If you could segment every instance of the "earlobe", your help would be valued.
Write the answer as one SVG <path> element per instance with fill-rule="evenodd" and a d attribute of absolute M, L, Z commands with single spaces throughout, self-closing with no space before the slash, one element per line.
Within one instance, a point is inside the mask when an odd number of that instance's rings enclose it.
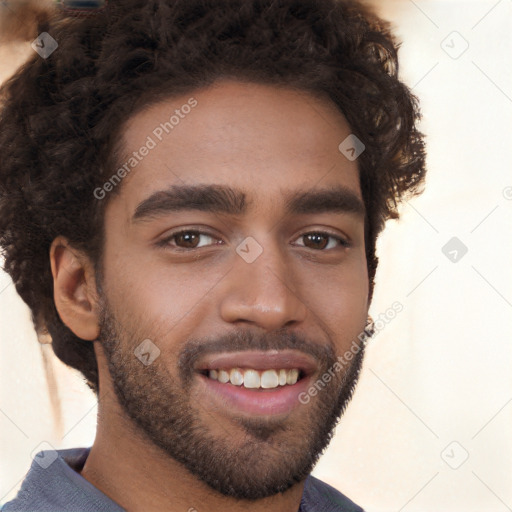
<path fill-rule="evenodd" d="M 57 310 L 64 324 L 78 337 L 85 340 L 96 340 L 99 334 L 98 298 L 93 265 L 89 258 L 81 252 L 73 248 L 65 238 L 57 237 L 53 242 L 50 249 L 50 258 L 54 287 L 54 299 Z"/>

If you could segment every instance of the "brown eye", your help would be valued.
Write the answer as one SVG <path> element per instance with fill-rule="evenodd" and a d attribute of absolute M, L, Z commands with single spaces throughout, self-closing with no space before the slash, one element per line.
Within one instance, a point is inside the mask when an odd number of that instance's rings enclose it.
<path fill-rule="evenodd" d="M 194 249 L 202 247 L 206 245 L 215 245 L 212 243 L 208 243 L 200 245 L 198 244 L 206 238 L 206 242 L 216 240 L 213 236 L 203 232 L 192 230 L 184 230 L 177 232 L 170 235 L 157 244 L 160 246 L 169 247 L 175 247 L 183 249 Z M 203 237 L 203 240 L 200 238 Z"/>
<path fill-rule="evenodd" d="M 300 239 L 304 240 L 303 246 L 308 248 L 322 251 L 328 247 L 328 249 L 332 249 L 340 246 L 344 247 L 348 247 L 349 245 L 347 241 L 339 237 L 329 234 L 331 233 L 314 232 L 301 235 Z M 329 241 L 330 238 L 332 242 Z M 327 246 L 331 245 L 330 247 Z"/>
<path fill-rule="evenodd" d="M 188 231 L 190 232 L 183 232 L 176 234 L 173 238 L 175 241 L 177 246 L 188 248 L 196 248 L 200 238 L 200 234 L 197 232 Z"/>
<path fill-rule="evenodd" d="M 304 239 L 306 240 L 305 245 L 310 248 L 319 249 L 323 249 L 327 246 L 328 242 L 328 237 L 324 235 L 312 233 L 314 234 L 310 234 L 304 235 Z"/>

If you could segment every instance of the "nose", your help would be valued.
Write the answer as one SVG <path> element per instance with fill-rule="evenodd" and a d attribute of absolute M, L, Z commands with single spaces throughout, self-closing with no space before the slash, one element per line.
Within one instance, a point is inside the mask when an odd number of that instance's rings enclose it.
<path fill-rule="evenodd" d="M 271 331 L 303 322 L 307 315 L 308 306 L 301 300 L 300 291 L 300 276 L 294 275 L 294 269 L 281 250 L 266 243 L 261 254 L 250 263 L 235 252 L 233 266 L 224 283 L 224 287 L 220 307 L 220 315 L 225 322 L 234 323 L 247 323 Z"/>

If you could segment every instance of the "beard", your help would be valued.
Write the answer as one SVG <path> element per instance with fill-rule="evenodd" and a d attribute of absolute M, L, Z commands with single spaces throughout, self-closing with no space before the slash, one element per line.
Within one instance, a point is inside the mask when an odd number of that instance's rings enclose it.
<path fill-rule="evenodd" d="M 171 374 L 165 357 L 159 356 L 147 367 L 133 354 L 141 340 L 123 329 L 114 316 L 110 307 L 103 301 L 99 340 L 104 350 L 113 387 L 120 406 L 142 437 L 160 449 L 165 455 L 177 461 L 193 475 L 221 494 L 235 499 L 258 500 L 283 492 L 305 479 L 310 473 L 333 436 L 336 425 L 351 399 L 358 380 L 364 356 L 365 342 L 361 343 L 359 349 L 345 370 L 330 374 L 332 378 L 307 405 L 298 405 L 286 419 L 236 417 L 229 422 L 221 421 L 192 397 L 194 379 L 198 378 L 193 368 L 193 363 L 206 354 L 233 351 L 294 349 L 313 356 L 318 364 L 319 373 L 314 377 L 319 378 L 336 364 L 337 358 L 331 345 L 320 345 L 306 340 L 292 332 L 276 331 L 262 335 L 247 330 L 230 333 L 221 337 L 188 340 L 178 354 L 176 372 Z M 154 340 L 155 345 L 163 348 L 164 344 Z"/>

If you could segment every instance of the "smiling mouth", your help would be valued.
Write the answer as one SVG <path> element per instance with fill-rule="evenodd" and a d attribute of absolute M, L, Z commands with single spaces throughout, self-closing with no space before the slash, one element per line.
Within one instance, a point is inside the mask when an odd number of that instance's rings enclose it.
<path fill-rule="evenodd" d="M 218 369 L 204 370 L 199 373 L 210 379 L 228 385 L 242 387 L 248 389 L 275 389 L 287 386 L 292 386 L 305 377 L 305 372 L 298 368 L 285 369 L 287 368 L 259 370 L 248 368 L 244 369 L 240 368 L 220 368 Z"/>
<path fill-rule="evenodd" d="M 263 351 L 253 351 L 222 353 L 207 356 L 195 366 L 195 371 L 210 380 L 231 387 L 243 388 L 253 390 L 275 390 L 281 388 L 293 386 L 318 370 L 317 361 L 309 355 L 293 350 L 274 350 L 262 352 Z"/>
<path fill-rule="evenodd" d="M 203 402 L 207 408 L 213 407 L 215 412 L 229 416 L 242 417 L 266 416 L 276 418 L 283 418 L 300 405 L 299 396 L 301 392 L 305 392 L 313 377 L 319 370 L 318 361 L 312 356 L 296 349 L 260 351 L 254 350 L 209 354 L 204 356 L 193 366 L 198 379 L 199 390 L 197 400 Z"/>

